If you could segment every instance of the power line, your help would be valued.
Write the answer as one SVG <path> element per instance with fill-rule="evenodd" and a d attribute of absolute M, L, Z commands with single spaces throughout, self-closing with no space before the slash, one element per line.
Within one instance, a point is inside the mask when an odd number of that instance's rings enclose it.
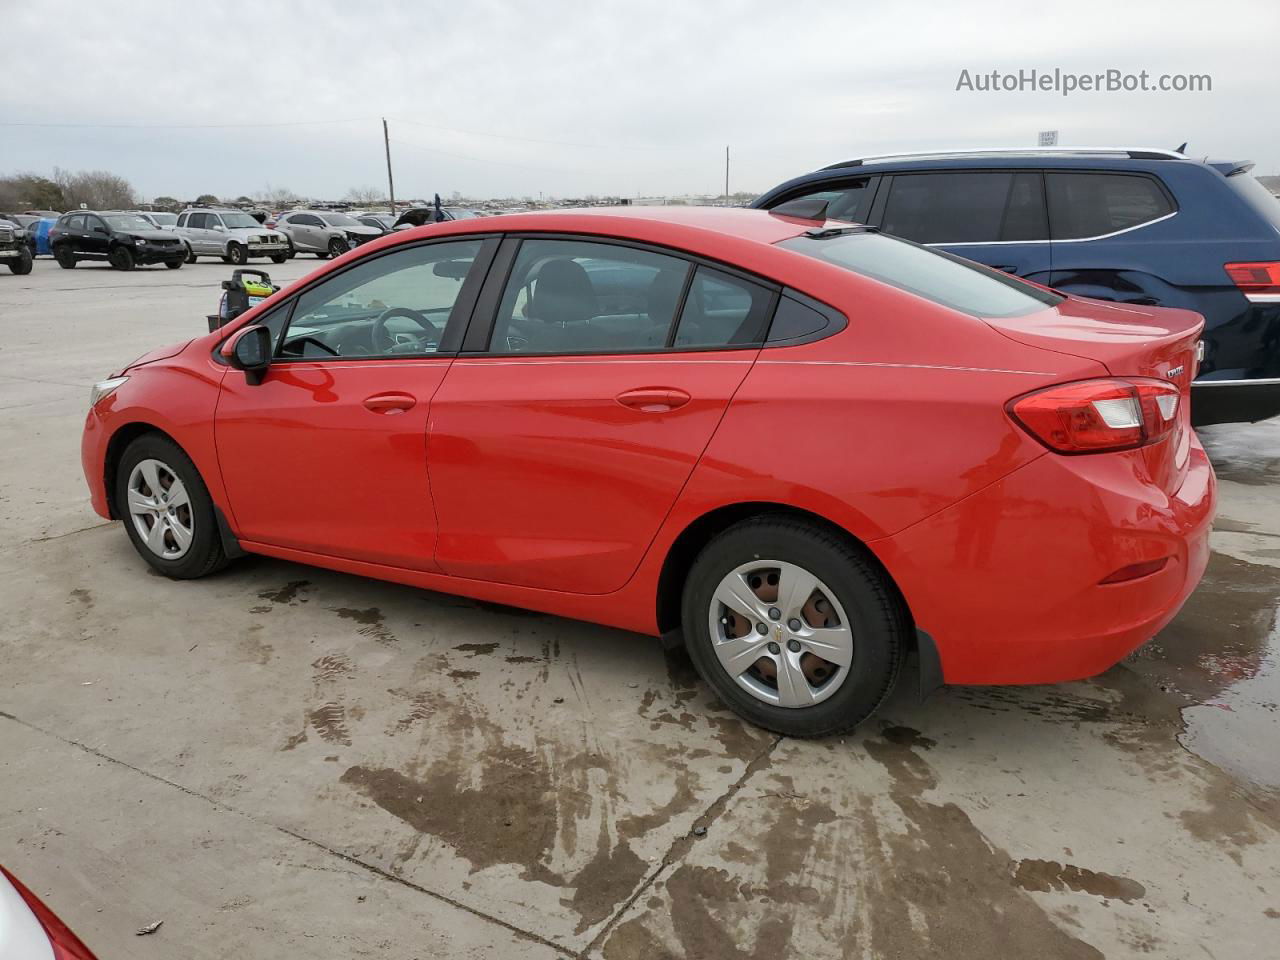
<path fill-rule="evenodd" d="M 13 121 L 0 121 L 0 126 L 9 127 L 66 128 L 71 129 L 93 128 L 104 129 L 215 129 L 238 128 L 263 128 L 365 122 L 373 118 L 362 118 L 246 123 L 196 124 L 111 123 L 64 123 Z"/>

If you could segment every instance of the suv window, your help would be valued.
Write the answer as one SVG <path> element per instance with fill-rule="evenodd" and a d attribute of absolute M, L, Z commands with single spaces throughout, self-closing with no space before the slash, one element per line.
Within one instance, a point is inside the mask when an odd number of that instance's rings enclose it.
<path fill-rule="evenodd" d="M 86 227 L 89 232 L 93 232 L 99 230 L 106 232 L 108 228 L 101 218 L 86 214 L 85 219 Z"/>
<path fill-rule="evenodd" d="M 1038 175 L 1033 173 L 993 172 L 937 172 L 921 174 L 900 174 L 893 177 L 881 224 L 885 232 L 921 243 L 979 243 L 1013 240 L 1047 239 Z"/>
<path fill-rule="evenodd" d="M 313 215 L 303 214 L 298 214 L 291 217 L 286 221 L 294 225 L 301 225 L 319 227 L 323 225 L 319 217 Z"/>
<path fill-rule="evenodd" d="M 189 227 L 195 229 L 205 229 L 207 225 L 207 215 L 203 213 L 192 213 L 189 219 Z"/>
<path fill-rule="evenodd" d="M 769 308 L 773 300 L 773 291 L 766 287 L 705 266 L 698 266 L 682 310 L 674 343 L 676 347 L 716 347 L 761 343 L 769 318 Z"/>
<path fill-rule="evenodd" d="M 1134 227 L 1170 214 L 1175 210 L 1167 196 L 1152 178 L 1144 175 L 1101 173 L 1067 173 L 1047 172 L 1045 176 L 1052 235 L 1055 240 L 1098 237 Z"/>
<path fill-rule="evenodd" d="M 664 349 L 691 265 L 685 260 L 640 249 L 590 241 L 532 239 L 523 242 L 504 291 L 490 341 L 490 351 L 498 353 L 606 353 Z"/>
<path fill-rule="evenodd" d="M 464 281 L 481 249 L 482 240 L 464 240 L 421 245 L 370 258 L 312 287 L 299 296 L 287 329 L 277 352 L 279 357 L 310 360 L 380 356 L 423 356 L 435 353 Z"/>
<path fill-rule="evenodd" d="M 861 223 L 867 220 L 875 191 L 874 187 L 879 178 L 863 177 L 853 180 L 831 185 L 820 191 L 793 197 L 788 200 L 809 199 L 824 200 L 828 204 L 826 214 L 827 219 Z"/>
<path fill-rule="evenodd" d="M 74 215 L 66 219 L 64 224 L 64 228 L 70 230 L 79 232 L 85 230 L 85 219 L 84 215 Z"/>
<path fill-rule="evenodd" d="M 189 216 L 186 212 L 178 216 L 176 223 L 176 227 L 184 227 L 187 225 L 188 217 Z"/>
<path fill-rule="evenodd" d="M 1065 298 L 995 270 L 949 254 L 896 238 L 874 233 L 846 232 L 838 235 L 818 238 L 802 235 L 780 241 L 778 246 L 810 256 L 874 279 L 942 305 L 978 317 L 997 318 L 1022 316 L 1062 302 Z"/>

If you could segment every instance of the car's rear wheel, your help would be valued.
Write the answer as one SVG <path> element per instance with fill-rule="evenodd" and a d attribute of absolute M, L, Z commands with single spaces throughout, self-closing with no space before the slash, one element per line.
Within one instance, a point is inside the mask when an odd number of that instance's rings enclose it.
<path fill-rule="evenodd" d="M 24 247 L 21 252 L 19 257 L 10 259 L 8 265 L 11 272 L 17 275 L 26 275 L 31 273 L 33 265 L 33 258 L 28 249 Z"/>
<path fill-rule="evenodd" d="M 234 265 L 240 266 L 248 262 L 248 251 L 246 246 L 238 243 L 231 243 L 228 249 L 228 262 Z"/>
<path fill-rule="evenodd" d="M 765 516 L 741 522 L 713 539 L 697 557 L 684 586 L 682 626 L 690 655 L 701 676 L 735 712 L 762 727 L 791 736 L 814 737 L 849 731 L 880 705 L 896 683 L 909 633 L 909 618 L 899 595 L 876 564 L 854 543 L 837 534 L 798 519 Z"/>
<path fill-rule="evenodd" d="M 136 438 L 126 449 L 117 468 L 115 507 L 136 550 L 153 568 L 171 578 L 186 579 L 201 577 L 222 567 L 227 561 L 223 550 L 212 500 L 196 468 L 181 448 L 167 437 L 153 433 Z"/>
<path fill-rule="evenodd" d="M 54 258 L 58 262 L 59 266 L 65 269 L 73 269 L 76 265 L 77 259 L 72 251 L 65 245 L 54 248 Z"/>
<path fill-rule="evenodd" d="M 109 264 L 112 268 L 123 271 L 133 270 L 135 263 L 135 259 L 132 251 L 126 247 L 118 245 L 111 250 L 108 257 Z"/>

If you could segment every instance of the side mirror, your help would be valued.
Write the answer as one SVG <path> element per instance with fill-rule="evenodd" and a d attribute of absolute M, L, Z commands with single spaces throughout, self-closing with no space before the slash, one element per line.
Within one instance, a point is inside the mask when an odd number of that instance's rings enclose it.
<path fill-rule="evenodd" d="M 265 326 L 252 324 L 239 330 L 224 342 L 218 352 L 234 368 L 244 371 L 246 375 L 246 382 L 251 385 L 257 385 L 261 383 L 270 365 L 272 341 L 271 333 Z"/>
<path fill-rule="evenodd" d="M 218 232 L 226 232 L 225 226 L 221 224 L 217 224 L 212 228 Z"/>

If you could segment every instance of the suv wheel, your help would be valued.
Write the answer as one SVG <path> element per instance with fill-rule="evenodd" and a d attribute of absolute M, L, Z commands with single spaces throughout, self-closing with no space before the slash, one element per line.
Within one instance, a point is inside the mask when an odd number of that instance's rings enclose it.
<path fill-rule="evenodd" d="M 333 237 L 328 244 L 328 256 L 336 258 L 347 252 L 351 247 L 349 243 L 344 239 L 339 237 Z"/>
<path fill-rule="evenodd" d="M 152 433 L 143 435 L 128 445 L 120 461 L 116 477 L 116 509 L 136 550 L 157 571 L 174 579 L 192 579 L 211 573 L 226 564 L 212 500 L 195 466 L 180 447 L 167 437 Z"/>
<path fill-rule="evenodd" d="M 699 674 L 734 711 L 759 726 L 794 737 L 818 737 L 848 731 L 871 714 L 884 701 L 896 682 L 909 632 L 909 616 L 896 592 L 876 565 L 854 544 L 822 528 L 789 518 L 764 516 L 738 523 L 711 541 L 696 559 L 684 587 L 682 617 L 686 645 Z"/>
<path fill-rule="evenodd" d="M 270 257 L 271 261 L 276 264 L 283 264 L 290 258 L 291 254 L 275 254 Z"/>
<path fill-rule="evenodd" d="M 54 258 L 63 269 L 71 269 L 75 267 L 77 260 L 74 254 L 68 246 L 64 245 L 54 248 Z"/>
<path fill-rule="evenodd" d="M 182 267 L 184 262 L 183 260 L 171 260 L 164 262 L 167 269 L 178 269 Z"/>
<path fill-rule="evenodd" d="M 123 271 L 128 271 L 133 269 L 135 265 L 135 259 L 132 251 L 128 248 L 119 244 L 111 250 L 109 254 L 108 260 L 112 268 Z"/>
<path fill-rule="evenodd" d="M 231 264 L 239 266 L 244 265 L 249 260 L 247 247 L 242 244 L 232 242 L 228 248 L 228 256 L 224 259 Z"/>
<path fill-rule="evenodd" d="M 187 245 L 187 249 L 185 263 L 192 264 L 197 262 L 197 257 L 193 249 L 190 245 Z"/>
<path fill-rule="evenodd" d="M 11 272 L 17 275 L 24 275 L 28 274 L 32 271 L 33 263 L 33 258 L 29 250 L 24 246 L 20 255 L 17 259 L 10 259 L 8 265 Z"/>

